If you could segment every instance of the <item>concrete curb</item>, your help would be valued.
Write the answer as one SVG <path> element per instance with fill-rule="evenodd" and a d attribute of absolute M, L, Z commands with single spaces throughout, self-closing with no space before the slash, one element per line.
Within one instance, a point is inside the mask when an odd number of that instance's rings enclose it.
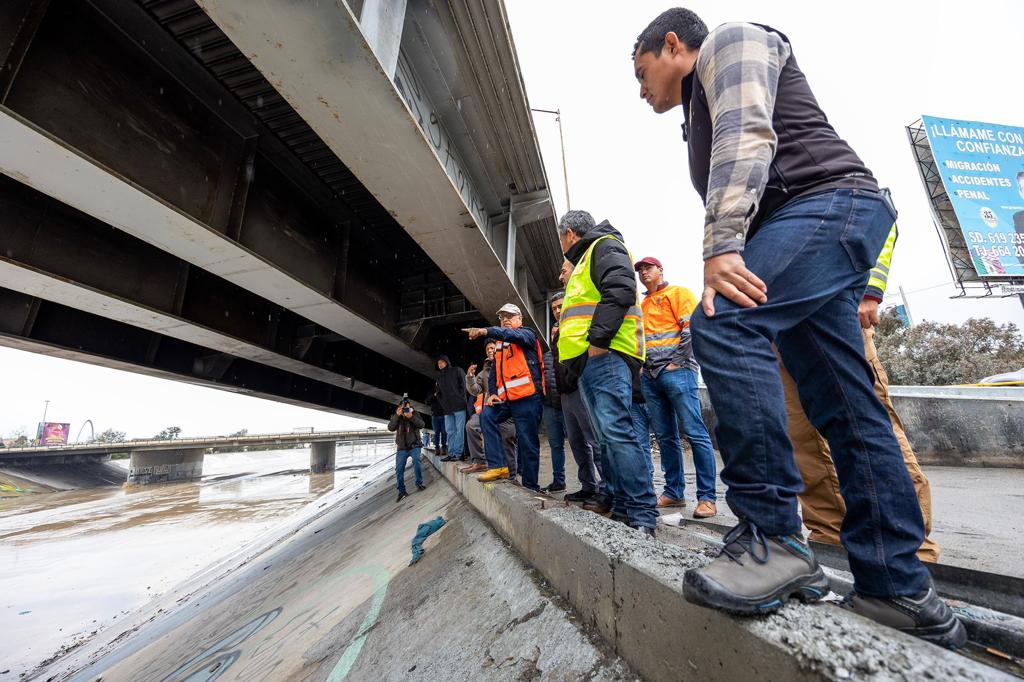
<path fill-rule="evenodd" d="M 684 571 L 709 561 L 705 553 L 651 540 L 625 526 L 505 482 L 482 484 L 474 477 L 457 473 L 456 463 L 443 463 L 430 454 L 430 461 L 513 548 L 571 603 L 584 622 L 595 628 L 633 669 L 649 680 L 782 680 L 878 679 L 1009 680 L 1014 678 L 976 662 L 827 605 L 806 606 L 792 602 L 774 616 L 752 619 L 737 618 L 686 603 L 681 590 Z"/>

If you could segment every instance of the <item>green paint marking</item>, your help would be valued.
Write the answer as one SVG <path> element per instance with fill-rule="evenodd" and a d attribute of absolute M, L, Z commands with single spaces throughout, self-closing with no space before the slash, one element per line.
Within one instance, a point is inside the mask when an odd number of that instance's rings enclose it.
<path fill-rule="evenodd" d="M 363 574 L 369 576 L 375 583 L 375 590 L 368 610 L 356 634 L 327 678 L 328 682 L 340 682 L 345 679 L 358 657 L 367 636 L 368 631 L 375 625 L 386 593 L 389 581 L 388 571 L 384 567 L 372 565 L 343 571 L 341 575 Z"/>

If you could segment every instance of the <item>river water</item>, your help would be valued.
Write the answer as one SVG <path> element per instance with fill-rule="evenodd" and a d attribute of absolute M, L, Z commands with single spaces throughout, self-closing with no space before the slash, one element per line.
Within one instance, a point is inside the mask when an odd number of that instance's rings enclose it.
<path fill-rule="evenodd" d="M 35 494 L 0 499 L 0 653 L 0 682 L 22 679 L 40 663 L 87 640 L 95 633 L 206 567 L 235 552 L 330 491 L 350 485 L 357 479 L 360 466 L 390 455 L 394 444 L 363 444 L 338 448 L 336 472 L 310 475 L 308 448 L 206 455 L 202 482 L 148 486 L 127 490 L 117 486 Z M 127 459 L 115 463 L 127 470 Z"/>

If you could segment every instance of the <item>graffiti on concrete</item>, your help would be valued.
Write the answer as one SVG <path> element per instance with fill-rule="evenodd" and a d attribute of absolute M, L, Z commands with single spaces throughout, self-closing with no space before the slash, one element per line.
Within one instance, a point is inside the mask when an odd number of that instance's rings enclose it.
<path fill-rule="evenodd" d="M 435 109 L 427 97 L 405 54 L 400 54 L 394 80 L 397 89 L 406 102 L 436 153 L 449 177 L 455 185 L 479 228 L 484 231 L 488 223 L 487 213 L 480 201 L 470 178 L 457 158 L 450 135 L 445 130 Z"/>

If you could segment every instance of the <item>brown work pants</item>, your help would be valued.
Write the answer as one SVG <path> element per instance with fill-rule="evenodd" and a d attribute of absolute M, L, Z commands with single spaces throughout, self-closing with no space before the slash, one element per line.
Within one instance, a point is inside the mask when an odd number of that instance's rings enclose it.
<path fill-rule="evenodd" d="M 785 393 L 789 436 L 793 444 L 796 463 L 805 485 L 805 490 L 799 497 L 804 525 L 810 530 L 810 540 L 831 544 L 840 544 L 839 533 L 846 510 L 828 443 L 809 422 L 800 403 L 795 382 L 780 362 L 780 372 Z M 878 359 L 873 339 L 873 329 L 864 330 L 865 356 L 874 371 L 876 393 L 888 412 L 919 502 L 924 520 L 925 540 L 918 552 L 918 557 L 923 561 L 936 562 L 939 556 L 939 546 L 928 537 L 931 531 L 931 498 L 929 482 L 920 467 L 889 395 L 887 374 Z"/>

